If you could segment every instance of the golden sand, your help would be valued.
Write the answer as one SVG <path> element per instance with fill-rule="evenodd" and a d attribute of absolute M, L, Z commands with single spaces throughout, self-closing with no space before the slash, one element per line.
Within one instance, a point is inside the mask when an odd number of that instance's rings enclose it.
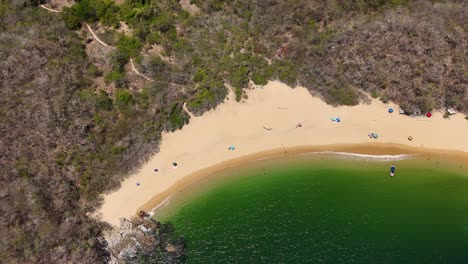
<path fill-rule="evenodd" d="M 398 106 L 391 104 L 384 104 L 377 99 L 368 104 L 349 107 L 347 106 L 333 107 L 323 102 L 320 98 L 314 97 L 304 88 L 298 87 L 293 89 L 279 82 L 271 82 L 265 87 L 247 91 L 248 99 L 241 103 L 236 102 L 232 98 L 200 117 L 192 117 L 189 124 L 181 130 L 170 133 L 163 133 L 159 152 L 150 159 L 138 172 L 124 180 L 120 189 L 104 196 L 104 203 L 98 214 L 105 221 L 117 226 L 120 217 L 128 217 L 134 215 L 140 209 L 149 210 L 174 192 L 190 186 L 197 179 L 227 167 L 238 166 L 259 158 L 316 151 L 336 151 L 371 154 L 421 154 L 435 156 L 441 156 L 468 161 L 468 123 L 460 113 L 447 119 L 443 119 L 443 113 L 434 112 L 432 118 L 422 117 L 414 118 L 398 114 Z M 379 133 L 379 139 L 372 139 L 367 136 L 369 132 Z M 340 123 L 330 121 L 333 117 L 342 119 Z M 388 107 L 394 107 L 395 113 L 388 113 Z M 235 150 L 227 150 L 231 145 L 235 146 Z M 177 162 L 177 168 L 173 168 L 172 162 Z M 409 136 L 413 137 L 412 141 L 407 140 Z M 296 127 L 299 122 L 302 126 Z M 156 167 L 159 171 L 153 172 Z"/>

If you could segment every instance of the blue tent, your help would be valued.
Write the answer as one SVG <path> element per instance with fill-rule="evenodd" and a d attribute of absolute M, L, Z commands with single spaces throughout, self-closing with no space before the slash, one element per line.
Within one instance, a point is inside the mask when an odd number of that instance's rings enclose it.
<path fill-rule="evenodd" d="M 394 109 L 393 111 L 393 108 L 389 108 L 388 111 L 389 113 L 393 113 Z"/>

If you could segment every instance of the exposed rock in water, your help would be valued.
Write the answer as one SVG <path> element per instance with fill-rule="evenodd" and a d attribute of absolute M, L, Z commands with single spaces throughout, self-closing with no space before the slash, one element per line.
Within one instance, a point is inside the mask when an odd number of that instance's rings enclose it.
<path fill-rule="evenodd" d="M 185 263 L 185 242 L 183 238 L 174 238 L 174 229 L 171 223 L 162 223 L 146 218 L 135 217 L 131 219 L 121 218 L 119 228 L 115 229 L 108 233 L 106 237 L 107 243 L 107 249 L 110 255 L 110 259 L 109 263 L 113 264 L 130 263 Z"/>

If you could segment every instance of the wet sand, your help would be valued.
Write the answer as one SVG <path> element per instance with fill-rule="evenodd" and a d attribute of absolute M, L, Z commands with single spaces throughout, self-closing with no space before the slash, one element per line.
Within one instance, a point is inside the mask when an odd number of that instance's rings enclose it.
<path fill-rule="evenodd" d="M 271 82 L 265 87 L 247 91 L 248 99 L 240 103 L 233 101 L 233 95 L 221 105 L 199 117 L 193 117 L 188 125 L 176 132 L 163 134 L 159 152 L 150 159 L 140 170 L 123 181 L 120 189 L 104 196 L 104 203 L 99 213 L 104 221 L 117 226 L 120 217 L 129 217 L 142 209 L 147 211 L 156 206 L 173 193 L 188 188 L 198 180 L 223 169 L 246 164 L 255 160 L 273 156 L 290 155 L 311 152 L 331 151 L 370 154 L 419 154 L 434 157 L 468 161 L 468 122 L 461 113 L 447 119 L 443 119 L 443 113 L 435 112 L 431 118 L 423 117 L 414 118 L 398 114 L 399 107 L 393 104 L 384 104 L 376 99 L 367 105 L 334 107 L 326 104 L 320 98 L 314 97 L 304 88 L 300 87 L 292 89 L 279 82 Z M 378 133 L 380 138 L 372 139 L 367 136 L 370 132 Z M 330 121 L 333 117 L 342 119 L 340 123 Z M 388 113 L 388 107 L 394 107 L 394 113 Z M 235 150 L 227 150 L 231 145 L 235 146 Z M 177 162 L 177 168 L 173 168 L 172 162 Z M 412 141 L 407 140 L 409 136 L 413 137 Z M 296 127 L 299 122 L 302 126 Z M 156 167 L 159 171 L 153 172 Z"/>

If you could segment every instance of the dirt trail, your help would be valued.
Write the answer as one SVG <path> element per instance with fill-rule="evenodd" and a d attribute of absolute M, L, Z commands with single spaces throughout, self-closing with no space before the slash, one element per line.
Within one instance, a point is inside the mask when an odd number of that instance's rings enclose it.
<path fill-rule="evenodd" d="M 150 81 L 154 81 L 154 80 L 146 76 L 138 71 L 134 65 L 133 60 L 134 59 L 130 58 L 130 62 L 132 70 L 137 74 L 142 77 Z"/>
<path fill-rule="evenodd" d="M 185 111 L 189 114 L 190 118 L 193 118 L 194 116 L 194 114 L 188 110 L 190 109 L 187 108 L 187 104 L 185 101 L 183 105 L 183 110 Z"/>
<path fill-rule="evenodd" d="M 42 6 L 42 8 L 52 12 L 59 13 L 62 11 L 52 9 L 47 7 L 44 5 L 40 5 L 41 8 Z"/>
<path fill-rule="evenodd" d="M 91 34 L 96 41 L 102 45 L 106 47 L 108 47 L 113 49 L 116 48 L 107 44 L 98 37 L 92 29 L 87 23 L 84 23 L 85 26 Z M 134 72 L 138 75 L 149 81 L 154 81 L 154 80 L 146 76 L 137 70 L 133 63 L 133 61 L 134 60 L 130 59 L 131 68 L 133 72 Z M 62 12 L 61 11 L 52 9 L 47 7 L 44 5 L 40 5 L 40 7 L 51 12 L 58 13 Z"/>
<path fill-rule="evenodd" d="M 97 41 L 102 45 L 108 47 L 113 48 L 115 48 L 107 44 L 98 38 L 98 37 L 87 23 L 85 23 L 85 25 L 90 33 L 91 33 L 94 38 Z"/>

